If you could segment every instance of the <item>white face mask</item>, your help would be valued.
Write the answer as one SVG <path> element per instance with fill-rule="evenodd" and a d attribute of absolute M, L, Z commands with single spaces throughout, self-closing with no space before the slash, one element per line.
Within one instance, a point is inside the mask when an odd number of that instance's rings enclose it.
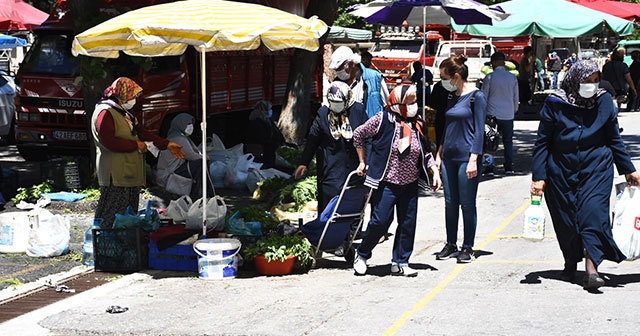
<path fill-rule="evenodd" d="M 136 99 L 135 98 L 131 100 L 122 104 L 122 106 L 126 111 L 131 110 L 136 103 Z"/>
<path fill-rule="evenodd" d="M 440 81 L 444 89 L 450 92 L 455 91 L 457 90 L 457 86 L 452 84 L 451 83 L 451 79 L 445 80 L 444 79 Z"/>
<path fill-rule="evenodd" d="M 194 128 L 193 124 L 188 124 L 185 129 L 184 133 L 187 135 L 191 135 L 193 132 Z"/>
<path fill-rule="evenodd" d="M 418 106 L 417 103 L 415 103 L 407 105 L 407 118 L 412 118 L 416 116 L 418 110 Z"/>
<path fill-rule="evenodd" d="M 329 106 L 330 110 L 335 112 L 340 113 L 344 111 L 346 106 L 345 103 L 346 102 L 339 101 L 341 102 L 333 101 L 329 101 Z"/>
<path fill-rule="evenodd" d="M 586 98 L 590 98 L 594 96 L 597 92 L 599 85 L 599 83 L 581 83 L 580 85 L 579 92 L 578 92 L 581 97 Z"/>
<path fill-rule="evenodd" d="M 336 77 L 341 80 L 345 81 L 349 79 L 350 78 L 350 74 L 346 71 L 346 67 L 340 70 L 336 71 Z"/>

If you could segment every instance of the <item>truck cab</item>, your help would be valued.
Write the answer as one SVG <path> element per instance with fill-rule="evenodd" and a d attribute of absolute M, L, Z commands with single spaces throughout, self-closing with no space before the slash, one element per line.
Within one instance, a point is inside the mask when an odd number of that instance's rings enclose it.
<path fill-rule="evenodd" d="M 444 40 L 443 36 L 436 31 L 426 31 L 425 42 L 423 45 L 423 33 L 419 27 L 415 27 L 403 28 L 395 27 L 382 30 L 375 45 L 371 50 L 373 58 L 372 63 L 372 67 L 379 70 L 382 74 L 390 91 L 397 85 L 401 83 L 410 84 L 410 78 L 412 70 L 412 63 L 418 61 L 422 63 L 426 63 L 427 67 L 433 64 L 435 53 L 440 42 Z"/>
<path fill-rule="evenodd" d="M 435 81 L 440 80 L 440 72 L 439 68 L 442 61 L 452 56 L 456 56 L 465 55 L 467 59 L 465 63 L 469 69 L 468 82 L 475 82 L 485 77 L 481 71 L 482 67 L 490 61 L 490 56 L 497 51 L 496 47 L 492 44 L 490 40 L 456 40 L 454 41 L 445 41 L 441 42 L 436 53 L 434 63 L 431 69 Z"/>

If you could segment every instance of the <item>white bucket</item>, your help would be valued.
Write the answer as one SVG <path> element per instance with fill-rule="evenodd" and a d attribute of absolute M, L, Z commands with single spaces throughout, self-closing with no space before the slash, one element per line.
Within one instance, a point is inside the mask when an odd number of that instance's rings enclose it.
<path fill-rule="evenodd" d="M 238 266 L 238 254 L 240 250 L 241 244 L 239 240 L 231 238 L 216 238 L 212 239 L 204 239 L 196 241 L 193 245 L 194 251 L 200 256 L 198 259 L 198 266 L 199 278 L 207 280 L 219 280 L 235 278 Z"/>
<path fill-rule="evenodd" d="M 0 213 L 0 253 L 25 253 L 28 245 L 30 226 L 30 222 L 28 216 L 28 212 L 9 212 L 7 213 Z"/>

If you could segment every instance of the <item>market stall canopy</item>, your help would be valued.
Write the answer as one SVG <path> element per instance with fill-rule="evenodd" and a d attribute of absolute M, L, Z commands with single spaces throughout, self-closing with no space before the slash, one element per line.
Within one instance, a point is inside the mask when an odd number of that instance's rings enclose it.
<path fill-rule="evenodd" d="M 327 24 L 315 17 L 308 19 L 273 8 L 260 5 L 219 0 L 188 0 L 146 7 L 128 12 L 104 22 L 74 37 L 72 48 L 73 55 L 84 55 L 109 58 L 117 58 L 120 51 L 133 56 L 157 56 L 180 55 L 190 45 L 201 51 L 217 51 L 250 50 L 255 49 L 263 45 L 270 50 L 279 50 L 289 48 L 298 48 L 314 51 L 319 48 L 318 38 L 328 30 Z"/>
<path fill-rule="evenodd" d="M 46 20 L 49 15 L 46 13 L 20 0 L 0 0 L 0 31 L 30 30 L 39 25 Z"/>
<path fill-rule="evenodd" d="M 335 26 L 331 26 L 329 32 L 327 39 L 332 40 L 339 40 L 362 41 L 366 41 L 371 40 L 372 36 L 372 32 L 368 30 L 358 29 L 345 27 Z"/>
<path fill-rule="evenodd" d="M 638 22 L 640 19 L 640 3 L 632 3 L 616 1 L 604 0 L 568 0 L 571 2 L 579 4 L 583 6 L 619 17 L 627 20 L 632 21 Z"/>
<path fill-rule="evenodd" d="M 452 28 L 457 32 L 463 32 L 475 35 L 494 37 L 529 35 L 533 35 L 553 37 L 574 37 L 601 32 L 606 26 L 618 35 L 632 35 L 635 24 L 629 21 L 570 2 L 563 0 L 514 0 L 500 3 L 503 9 L 512 14 L 508 19 L 495 23 L 491 26 L 483 25 L 464 25 L 452 24 Z"/>
<path fill-rule="evenodd" d="M 12 36 L 1 34 L 0 35 L 0 49 L 12 49 L 21 46 L 27 46 L 27 41 L 24 39 Z"/>

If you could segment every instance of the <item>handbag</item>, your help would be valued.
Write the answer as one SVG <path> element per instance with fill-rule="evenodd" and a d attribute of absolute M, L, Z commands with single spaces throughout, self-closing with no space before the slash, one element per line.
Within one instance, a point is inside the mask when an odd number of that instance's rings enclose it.
<path fill-rule="evenodd" d="M 210 230 L 222 231 L 224 228 L 225 220 L 227 209 L 226 205 L 222 197 L 216 195 L 208 200 L 206 203 L 207 211 L 207 229 Z M 189 230 L 201 230 L 203 221 L 202 216 L 202 207 L 205 206 L 202 197 L 194 202 L 190 207 L 185 218 L 185 228 Z"/>
<path fill-rule="evenodd" d="M 191 192 L 192 186 L 194 182 L 192 178 L 191 179 L 191 174 L 188 161 L 186 162 L 190 177 L 185 177 L 178 174 L 174 172 L 169 175 L 165 186 L 165 190 L 174 194 L 181 195 L 189 195 Z"/>
<path fill-rule="evenodd" d="M 612 233 L 614 241 L 620 250 L 630 261 L 640 258 L 640 188 L 636 187 L 626 187 L 620 197 L 616 202 L 614 210 Z"/>

